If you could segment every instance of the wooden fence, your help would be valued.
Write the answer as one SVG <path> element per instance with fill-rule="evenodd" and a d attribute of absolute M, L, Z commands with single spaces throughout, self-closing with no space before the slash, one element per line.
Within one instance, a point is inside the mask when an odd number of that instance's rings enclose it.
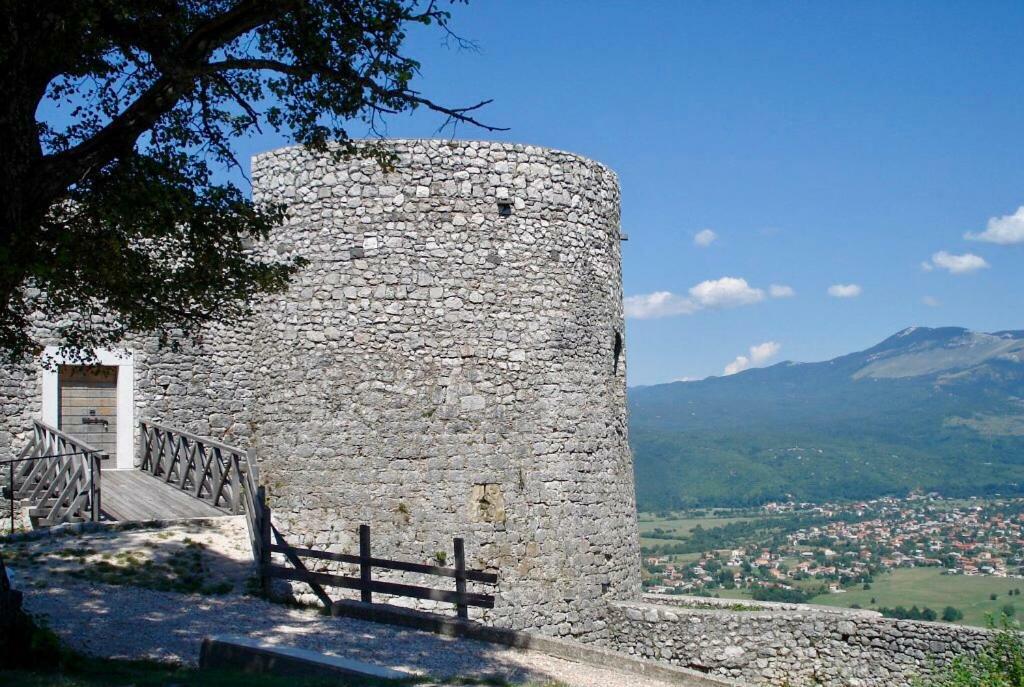
<path fill-rule="evenodd" d="M 466 569 L 464 540 L 454 539 L 454 568 L 371 557 L 370 527 L 365 525 L 359 527 L 359 555 L 337 553 L 290 546 L 273 524 L 264 486 L 259 486 L 259 474 L 255 450 L 242 449 L 143 419 L 140 423 L 141 437 L 141 469 L 190 494 L 236 514 L 244 513 L 247 517 L 251 545 L 264 591 L 270 594 L 272 578 L 306 583 L 329 610 L 334 602 L 324 589 L 331 587 L 359 590 L 362 602 L 373 603 L 373 593 L 454 603 L 461 618 L 468 618 L 468 607 L 494 608 L 494 596 L 466 591 L 467 582 L 496 585 L 497 574 Z M 453 591 L 373 579 L 374 568 L 455 579 Z M 302 559 L 347 563 L 359 566 L 359 578 L 310 570 Z M 283 555 L 291 567 L 272 563 L 274 553 Z"/>
<path fill-rule="evenodd" d="M 454 538 L 454 568 L 379 558 L 371 556 L 370 526 L 364 524 L 359 527 L 359 555 L 329 552 L 290 546 L 270 522 L 268 508 L 265 522 L 263 556 L 260 567 L 264 585 L 274 578 L 307 583 L 328 610 L 333 606 L 333 601 L 324 588 L 331 587 L 359 590 L 362 603 L 372 603 L 374 593 L 411 598 L 432 600 L 454 604 L 459 618 L 468 618 L 468 607 L 494 608 L 494 596 L 466 591 L 467 581 L 493 585 L 499 580 L 496 573 L 466 569 L 464 540 L 460 538 Z M 454 591 L 374 579 L 373 569 L 400 571 L 454 579 Z M 302 559 L 338 562 L 359 565 L 358 577 L 309 570 Z M 274 553 L 283 554 L 292 567 L 273 564 L 270 557 Z M 271 532 L 277 543 L 270 543 Z"/>
<path fill-rule="evenodd" d="M 99 521 L 101 512 L 101 461 L 105 456 L 98 450 L 36 419 L 30 442 L 15 460 L 10 463 L 11 490 L 15 499 L 29 501 L 29 514 L 36 525 L 50 526 L 68 522 Z"/>

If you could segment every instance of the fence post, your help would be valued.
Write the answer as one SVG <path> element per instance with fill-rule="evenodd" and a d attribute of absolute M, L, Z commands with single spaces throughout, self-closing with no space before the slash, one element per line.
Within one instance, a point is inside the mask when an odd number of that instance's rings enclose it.
<path fill-rule="evenodd" d="M 266 501 L 266 493 L 265 486 L 258 486 L 256 496 L 256 508 L 258 512 L 259 536 L 259 574 L 263 593 L 269 597 L 272 591 L 271 586 L 271 579 L 268 573 L 268 569 L 271 563 L 271 510 Z"/>
<path fill-rule="evenodd" d="M 466 592 L 466 567 L 464 543 L 463 538 L 454 538 L 455 570 L 456 588 L 459 598 L 457 605 L 457 614 L 460 619 L 468 619 L 468 607 L 465 596 Z"/>
<path fill-rule="evenodd" d="M 372 591 L 371 587 L 372 581 L 371 551 L 370 528 L 368 525 L 360 525 L 359 530 L 359 546 L 361 593 L 361 601 L 365 603 L 372 603 Z"/>

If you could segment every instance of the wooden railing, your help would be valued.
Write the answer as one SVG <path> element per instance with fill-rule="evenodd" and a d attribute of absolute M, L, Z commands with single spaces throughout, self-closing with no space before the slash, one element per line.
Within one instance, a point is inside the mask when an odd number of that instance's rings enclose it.
<path fill-rule="evenodd" d="M 262 551 L 260 546 L 265 498 L 259 484 L 256 451 L 252 449 L 244 449 L 147 420 L 141 420 L 140 425 L 140 469 L 215 507 L 226 509 L 233 514 L 246 514 L 254 560 L 261 560 Z"/>
<path fill-rule="evenodd" d="M 246 450 L 143 419 L 140 423 L 140 469 L 151 474 L 197 498 L 236 514 L 242 513 L 242 484 L 249 463 Z"/>
<path fill-rule="evenodd" d="M 432 600 L 454 604 L 459 618 L 468 618 L 468 607 L 494 608 L 494 596 L 466 591 L 466 581 L 492 585 L 497 584 L 498 574 L 466 569 L 464 540 L 460 538 L 453 539 L 454 568 L 379 558 L 371 556 L 370 526 L 364 525 L 359 526 L 359 555 L 354 555 L 294 547 L 287 544 L 281 534 L 270 524 L 269 509 L 265 509 L 266 521 L 265 527 L 271 530 L 277 543 L 267 543 L 271 532 L 265 531 L 261 575 L 266 584 L 272 578 L 303 582 L 310 586 L 323 604 L 330 610 L 334 602 L 323 588 L 330 587 L 359 590 L 362 603 L 372 603 L 374 593 L 411 598 Z M 373 569 L 408 572 L 454 579 L 455 591 L 373 579 Z M 309 570 L 303 561 L 309 559 L 359 565 L 358 577 Z M 272 553 L 283 554 L 292 567 L 277 565 L 271 562 Z"/>
<path fill-rule="evenodd" d="M 34 421 L 32 437 L 29 444 L 11 464 L 11 473 L 13 498 L 29 501 L 29 515 L 37 525 L 50 526 L 68 522 L 99 521 L 101 512 L 101 461 L 106 456 L 96 449 L 40 421 Z"/>

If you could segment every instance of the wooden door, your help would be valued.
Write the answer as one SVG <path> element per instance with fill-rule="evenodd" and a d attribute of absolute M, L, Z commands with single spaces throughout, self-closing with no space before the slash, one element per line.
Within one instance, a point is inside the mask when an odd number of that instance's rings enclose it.
<path fill-rule="evenodd" d="M 60 367 L 59 386 L 59 429 L 108 455 L 108 459 L 103 461 L 103 467 L 116 467 L 117 437 L 117 382 L 118 368 L 114 366 L 81 366 L 65 365 Z"/>

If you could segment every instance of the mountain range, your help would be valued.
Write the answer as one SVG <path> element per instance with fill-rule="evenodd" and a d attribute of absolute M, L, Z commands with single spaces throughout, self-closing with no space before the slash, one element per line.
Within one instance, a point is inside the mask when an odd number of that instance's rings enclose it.
<path fill-rule="evenodd" d="M 1024 331 L 976 332 L 954 327 L 936 328 L 914 327 L 898 333 L 867 350 L 816 363 L 785 362 L 724 377 L 632 388 L 628 392 L 631 440 L 634 453 L 639 508 L 646 511 L 696 506 L 749 506 L 775 500 L 821 501 L 838 498 L 857 499 L 922 490 L 958 496 L 1024 492 Z"/>

